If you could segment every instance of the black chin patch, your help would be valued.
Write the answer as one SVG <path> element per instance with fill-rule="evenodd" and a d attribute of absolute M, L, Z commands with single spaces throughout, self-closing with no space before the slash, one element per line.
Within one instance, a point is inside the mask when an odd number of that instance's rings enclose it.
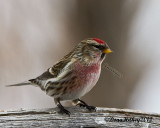
<path fill-rule="evenodd" d="M 105 57 L 105 53 L 102 53 L 101 55 L 101 59 L 103 59 Z"/>

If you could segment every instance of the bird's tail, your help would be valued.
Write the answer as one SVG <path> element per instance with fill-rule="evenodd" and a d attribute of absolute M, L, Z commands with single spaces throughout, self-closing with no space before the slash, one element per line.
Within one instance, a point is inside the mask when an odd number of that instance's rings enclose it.
<path fill-rule="evenodd" d="M 24 81 L 26 82 L 18 83 L 19 84 L 6 85 L 6 87 L 18 86 L 31 85 L 33 84 L 29 81 Z"/>

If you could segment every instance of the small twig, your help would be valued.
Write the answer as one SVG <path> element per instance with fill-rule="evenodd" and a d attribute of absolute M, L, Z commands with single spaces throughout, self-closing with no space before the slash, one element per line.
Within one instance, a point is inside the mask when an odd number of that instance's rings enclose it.
<path fill-rule="evenodd" d="M 116 76 L 120 78 L 124 77 L 123 76 L 118 70 L 108 65 L 110 64 L 106 63 L 104 64 L 103 64 L 102 68 L 104 68 L 112 72 L 113 75 Z"/>

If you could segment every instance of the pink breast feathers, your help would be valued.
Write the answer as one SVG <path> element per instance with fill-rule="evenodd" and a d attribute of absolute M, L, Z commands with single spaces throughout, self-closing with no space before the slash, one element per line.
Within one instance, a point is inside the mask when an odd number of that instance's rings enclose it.
<path fill-rule="evenodd" d="M 85 66 L 80 64 L 77 64 L 76 67 L 76 72 L 75 72 L 77 76 L 80 76 L 78 77 L 82 79 L 80 80 L 93 79 L 99 77 L 100 67 L 101 69 L 100 64 L 93 64 L 89 66 Z"/>

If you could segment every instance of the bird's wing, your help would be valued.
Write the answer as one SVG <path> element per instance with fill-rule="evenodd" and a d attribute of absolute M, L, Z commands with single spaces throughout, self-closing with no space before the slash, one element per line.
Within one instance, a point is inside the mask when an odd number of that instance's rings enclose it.
<path fill-rule="evenodd" d="M 52 86 L 50 85 L 56 86 L 54 85 L 59 85 L 59 83 L 63 83 L 62 82 L 70 80 L 73 76 L 73 70 L 74 62 L 77 60 L 75 59 L 71 59 L 70 61 L 66 62 L 64 63 L 66 64 L 61 63 L 60 65 L 59 63 L 59 67 L 56 66 L 58 65 L 51 67 L 53 68 L 49 69 L 52 75 L 53 73 L 53 76 L 55 72 L 56 73 L 56 77 L 48 79 L 46 82 L 46 89 L 48 85 L 49 86 Z M 58 72 L 57 72 L 58 67 L 59 68 Z"/>
<path fill-rule="evenodd" d="M 46 90 L 48 87 L 48 86 L 52 85 L 53 86 L 60 85 L 58 84 L 68 79 L 72 76 L 72 67 L 74 63 L 77 60 L 73 59 L 64 59 L 66 58 L 62 59 L 54 65 L 41 75 L 35 79 L 28 80 L 35 84 L 39 85 L 40 86 L 42 90 Z"/>
<path fill-rule="evenodd" d="M 76 61 L 75 59 L 70 59 L 72 60 L 68 62 L 63 68 L 64 69 L 61 69 L 59 73 L 56 77 L 48 79 L 45 83 L 44 87 L 43 87 L 47 94 L 51 96 L 56 95 L 57 95 L 61 92 L 60 90 L 66 91 L 64 90 L 66 90 L 68 85 L 73 83 L 76 78 L 75 74 L 73 72 L 74 70 L 72 69 L 74 65 L 75 60 Z"/>

